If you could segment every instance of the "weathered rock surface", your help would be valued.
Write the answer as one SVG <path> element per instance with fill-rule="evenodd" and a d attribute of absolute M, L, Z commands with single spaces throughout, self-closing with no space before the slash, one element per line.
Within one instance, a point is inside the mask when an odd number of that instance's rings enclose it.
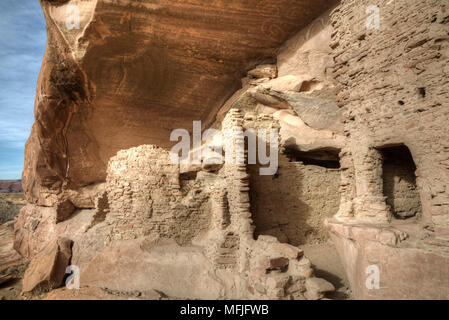
<path fill-rule="evenodd" d="M 170 243 L 147 248 L 144 240 L 129 240 L 114 244 L 105 249 L 92 260 L 81 275 L 81 285 L 84 286 L 105 288 L 124 291 L 143 291 L 153 288 L 171 297 L 180 298 L 209 299 L 217 299 L 221 297 L 224 289 L 219 280 L 213 273 L 211 264 L 199 247 L 181 247 L 175 243 Z"/>
<path fill-rule="evenodd" d="M 349 225 L 333 221 L 329 221 L 331 236 L 341 257 L 356 299 L 371 299 L 375 300 L 388 299 L 413 300 L 449 300 L 449 249 L 443 243 L 431 238 L 423 231 L 419 232 L 414 225 L 398 225 L 394 229 L 389 226 Z"/>
<path fill-rule="evenodd" d="M 38 253 L 51 241 L 55 234 L 54 230 L 56 219 L 56 211 L 52 208 L 40 207 L 29 204 L 23 208 L 14 224 L 14 249 L 23 256 L 29 258 L 33 257 Z"/>
<path fill-rule="evenodd" d="M 73 214 L 69 219 L 56 224 L 56 209 L 49 207 L 49 208 L 32 205 L 28 205 L 21 210 L 16 222 L 14 224 L 14 249 L 24 257 L 31 258 L 43 250 L 49 243 L 53 242 L 59 237 L 65 237 L 75 242 L 74 249 L 76 252 L 76 244 L 83 240 L 87 240 L 85 233 L 92 225 L 95 212 L 92 210 L 80 210 Z M 87 248 L 84 254 L 89 254 Z"/>
<path fill-rule="evenodd" d="M 59 287 L 62 283 L 65 273 L 71 257 L 71 249 L 72 241 L 66 238 L 60 238 L 48 246 L 32 259 L 25 273 L 23 280 L 22 294 L 26 296 L 34 294 L 38 294 Z"/>

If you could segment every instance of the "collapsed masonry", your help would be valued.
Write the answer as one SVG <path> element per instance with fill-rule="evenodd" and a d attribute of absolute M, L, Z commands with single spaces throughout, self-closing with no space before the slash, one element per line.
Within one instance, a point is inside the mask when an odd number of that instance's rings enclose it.
<path fill-rule="evenodd" d="M 68 158 L 59 154 L 49 158 L 47 143 L 60 141 L 59 133 L 36 148 L 36 132 L 46 137 L 50 133 L 39 126 L 54 115 L 48 111 L 45 95 L 38 95 L 40 122 L 36 125 L 27 148 L 29 154 L 38 153 L 37 159 L 27 162 L 24 179 L 30 204 L 23 209 L 15 225 L 15 249 L 25 257 L 37 259 L 40 252 L 63 236 L 73 241 L 71 264 L 81 268 L 81 286 L 130 292 L 156 290 L 174 298 L 235 299 L 261 298 L 278 299 L 319 299 L 334 288 L 329 283 L 314 276 L 310 262 L 297 246 L 326 241 L 329 235 L 337 248 L 356 298 L 367 299 L 449 299 L 449 202 L 447 154 L 449 148 L 446 110 L 449 99 L 446 87 L 449 56 L 449 9 L 443 1 L 343 1 L 324 13 L 281 46 L 276 64 L 263 64 L 247 72 L 240 89 L 219 108 L 207 113 L 207 127 L 224 131 L 228 129 L 280 129 L 279 168 L 274 176 L 259 176 L 261 164 L 185 165 L 172 164 L 162 128 L 175 128 L 191 119 L 190 109 L 179 114 L 172 110 L 173 124 L 165 120 L 146 129 L 137 117 L 116 111 L 124 117 L 129 136 L 108 140 L 108 134 L 117 135 L 108 114 L 100 121 L 96 113 L 114 104 L 116 100 L 129 101 L 124 87 L 140 97 L 146 94 L 132 89 L 135 84 L 126 73 L 137 72 L 125 63 L 122 71 L 125 76 L 110 83 L 114 90 L 106 92 L 92 68 L 91 55 L 84 56 L 86 49 L 70 46 L 75 55 L 63 61 L 77 59 L 84 73 L 81 80 L 83 90 L 71 98 L 45 74 L 51 66 L 45 66 L 41 81 L 62 94 L 64 103 L 76 105 L 70 121 L 79 121 L 66 134 Z M 112 28 L 107 19 L 92 19 L 85 23 L 95 25 L 102 37 L 90 39 L 92 48 L 104 46 L 110 38 L 127 31 Z M 377 5 L 380 10 L 380 29 L 366 29 L 366 6 Z M 366 269 L 374 265 L 380 272 L 380 289 L 366 286 Z M 47 19 L 58 24 L 58 16 L 49 4 L 45 4 Z M 200 95 L 211 88 L 198 79 L 197 86 L 190 89 Z M 96 14 L 116 10 L 105 3 Z M 166 74 L 156 67 L 155 77 L 167 78 Z M 287 2 L 279 2 L 276 12 L 283 12 Z M 63 41 L 50 30 L 53 42 Z M 98 127 L 86 125 L 96 119 Z M 81 112 L 86 104 L 91 110 Z M 72 164 L 64 168 L 66 159 Z M 200 64 L 197 70 L 208 68 Z"/>
<path fill-rule="evenodd" d="M 72 234 L 70 228 L 82 226 L 77 220 L 82 215 L 89 216 L 82 232 L 74 241 L 72 263 L 81 269 L 81 286 L 86 287 L 98 287 L 112 290 L 144 292 L 153 289 L 176 298 L 229 299 L 318 299 L 334 289 L 333 285 L 322 279 L 315 277 L 310 262 L 299 248 L 285 243 L 280 243 L 274 236 L 262 235 L 255 240 L 250 201 L 250 178 L 245 160 L 241 165 L 234 162 L 214 166 L 206 165 L 186 165 L 173 163 L 169 152 L 155 146 L 145 145 L 120 152 L 110 160 L 104 191 L 96 200 L 96 209 L 89 212 L 82 211 L 75 216 L 52 227 L 64 229 L 54 235 Z M 248 129 L 270 129 L 279 127 L 278 121 L 274 120 L 272 115 L 244 116 L 238 109 L 231 109 L 222 123 L 222 130 L 236 132 Z M 228 135 L 224 139 L 231 139 L 234 145 L 243 137 Z M 58 211 L 50 210 L 47 219 L 53 221 Z M 26 223 L 19 221 L 23 233 Z M 30 237 L 37 237 L 35 229 Z M 24 241 L 19 233 L 17 240 Z M 25 255 L 27 248 L 20 248 Z M 32 294 L 34 289 L 24 294 Z"/>

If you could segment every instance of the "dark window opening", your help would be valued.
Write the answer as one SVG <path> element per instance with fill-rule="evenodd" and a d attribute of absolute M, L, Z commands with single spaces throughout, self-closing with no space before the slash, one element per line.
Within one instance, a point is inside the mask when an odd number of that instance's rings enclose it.
<path fill-rule="evenodd" d="M 384 194 L 387 198 L 387 203 L 390 207 L 395 218 L 400 219 L 406 219 L 420 216 L 422 211 L 420 197 L 416 183 L 416 166 L 409 150 L 405 145 L 399 145 L 380 149 L 383 157 L 383 186 Z"/>
<path fill-rule="evenodd" d="M 334 169 L 340 169 L 339 154 L 339 150 L 335 149 L 325 149 L 306 152 L 301 151 L 297 148 L 293 146 L 288 146 L 284 148 L 284 154 L 286 155 L 290 162 L 301 162 L 307 165 L 314 165 L 327 168 Z"/>
<path fill-rule="evenodd" d="M 418 87 L 418 92 L 421 97 L 421 98 L 425 98 L 426 96 L 426 88 L 422 87 L 420 87 L 419 89 Z"/>
<path fill-rule="evenodd" d="M 189 172 L 181 173 L 179 178 L 181 191 L 184 196 L 187 195 L 194 186 L 196 181 L 197 176 L 197 172 L 196 171 L 193 171 Z"/>

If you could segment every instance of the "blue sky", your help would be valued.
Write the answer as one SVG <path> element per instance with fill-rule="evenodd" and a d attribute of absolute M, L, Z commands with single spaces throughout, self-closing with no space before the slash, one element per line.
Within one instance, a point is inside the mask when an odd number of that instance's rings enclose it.
<path fill-rule="evenodd" d="M 37 79 L 45 49 L 46 35 L 44 17 L 38 0 L 0 0 L 0 7 L 0 131 L 0 180 L 7 179 L 20 179 L 23 166 L 24 146 L 29 134 L 34 117 L 34 102 Z"/>

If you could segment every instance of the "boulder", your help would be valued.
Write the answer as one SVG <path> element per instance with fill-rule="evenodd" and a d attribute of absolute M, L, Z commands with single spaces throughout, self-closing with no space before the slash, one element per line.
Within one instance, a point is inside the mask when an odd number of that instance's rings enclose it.
<path fill-rule="evenodd" d="M 303 256 L 304 252 L 300 249 L 297 247 L 284 243 L 275 243 L 271 246 L 272 250 L 273 250 L 277 252 L 281 255 L 286 257 L 289 259 L 298 259 Z"/>
<path fill-rule="evenodd" d="M 29 204 L 22 208 L 14 224 L 14 249 L 23 256 L 27 258 L 32 258 L 46 246 L 55 237 L 56 215 L 54 208 L 48 207 L 42 207 L 30 204 Z"/>
<path fill-rule="evenodd" d="M 261 261 L 261 266 L 262 266 L 267 270 L 282 270 L 288 267 L 289 263 L 289 259 L 284 257 L 276 257 L 278 258 L 274 258 L 266 259 Z"/>
<path fill-rule="evenodd" d="M 25 296 L 29 296 L 42 293 L 58 287 L 62 284 L 65 275 L 66 269 L 70 261 L 71 255 L 71 249 L 72 241 L 66 238 L 58 238 L 57 240 L 51 243 L 41 252 L 32 259 L 24 275 L 22 293 Z"/>
<path fill-rule="evenodd" d="M 312 277 L 305 280 L 305 286 L 307 291 L 305 295 L 307 299 L 311 300 L 315 300 L 323 298 L 325 293 L 334 291 L 336 289 L 335 288 L 332 284 L 325 280 L 321 278 Z"/>

